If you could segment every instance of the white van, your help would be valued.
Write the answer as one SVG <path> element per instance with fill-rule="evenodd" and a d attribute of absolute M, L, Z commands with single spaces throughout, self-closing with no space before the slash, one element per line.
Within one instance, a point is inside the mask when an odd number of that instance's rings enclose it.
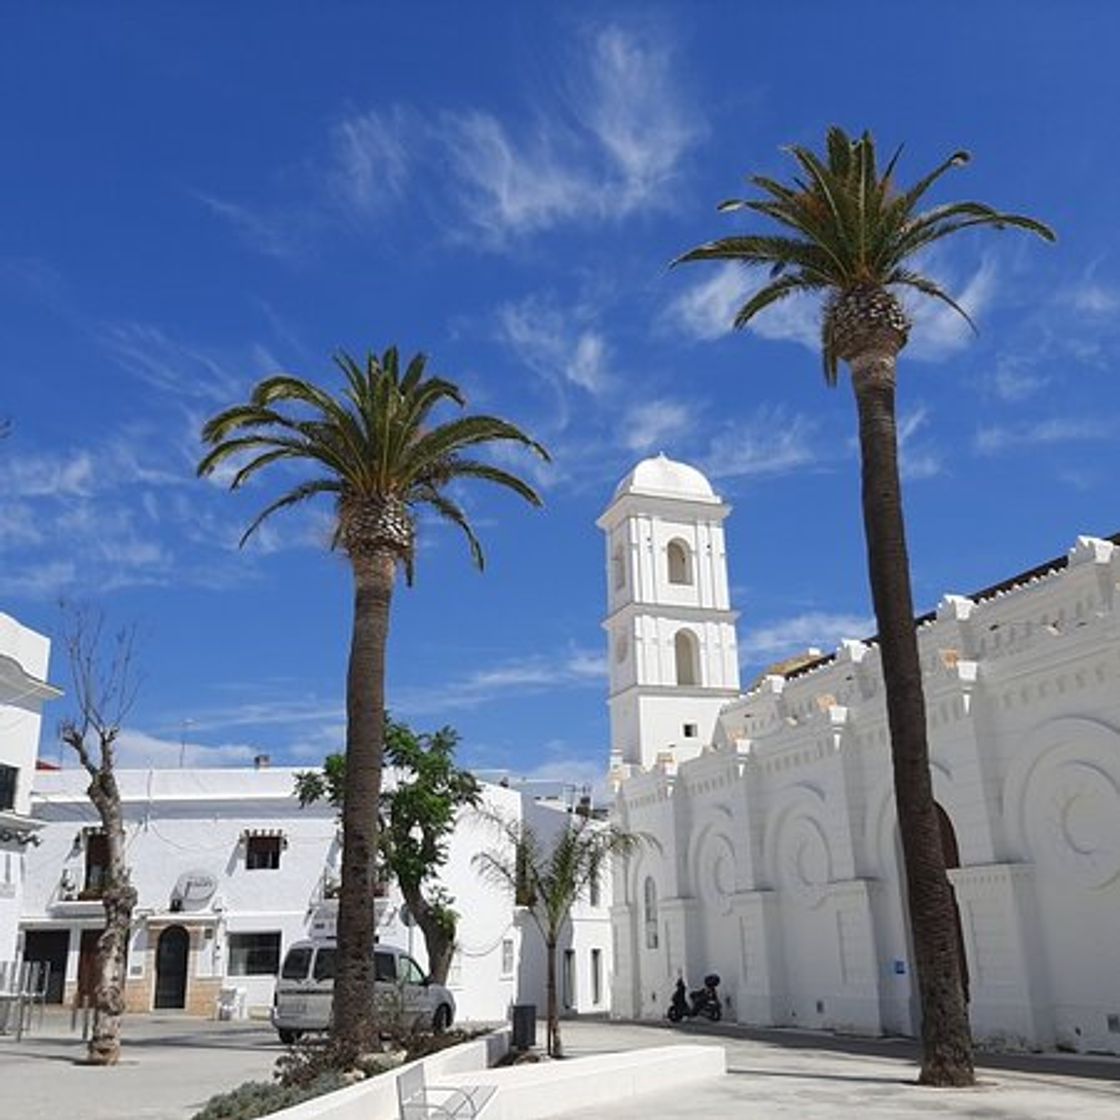
<path fill-rule="evenodd" d="M 305 1032 L 322 1031 L 329 1029 L 335 972 L 336 944 L 334 940 L 295 942 L 285 956 L 277 982 L 271 1020 L 283 1043 L 292 1044 Z M 384 1017 L 399 1018 L 408 1029 L 429 1028 L 438 1033 L 447 1030 L 454 1020 L 455 1004 L 453 996 L 444 986 L 431 982 L 414 960 L 396 947 L 377 945 L 374 955 L 376 998 L 379 1013 Z"/>

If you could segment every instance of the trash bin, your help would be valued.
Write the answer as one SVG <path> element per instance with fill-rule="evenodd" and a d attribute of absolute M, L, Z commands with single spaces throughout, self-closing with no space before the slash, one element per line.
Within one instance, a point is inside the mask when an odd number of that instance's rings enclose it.
<path fill-rule="evenodd" d="M 528 1004 L 512 1005 L 512 1028 L 511 1047 L 516 1051 L 528 1050 L 536 1045 L 536 1026 L 537 1010 L 536 1005 Z"/>

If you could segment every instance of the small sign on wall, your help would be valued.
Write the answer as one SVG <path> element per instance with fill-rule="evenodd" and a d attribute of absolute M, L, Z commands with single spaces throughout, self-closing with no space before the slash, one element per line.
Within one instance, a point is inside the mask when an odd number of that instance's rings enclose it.
<path fill-rule="evenodd" d="M 896 975 L 905 975 L 907 971 L 906 962 L 902 959 L 896 958 L 893 962 L 893 973 Z"/>

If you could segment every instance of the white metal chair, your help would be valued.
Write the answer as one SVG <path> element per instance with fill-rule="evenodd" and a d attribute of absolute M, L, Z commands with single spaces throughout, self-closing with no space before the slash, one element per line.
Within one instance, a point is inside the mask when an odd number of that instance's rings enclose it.
<path fill-rule="evenodd" d="M 495 1086 L 477 1085 L 459 1087 L 427 1085 L 423 1062 L 419 1062 L 398 1074 L 396 1084 L 401 1120 L 470 1120 L 478 1115 L 496 1091 Z"/>

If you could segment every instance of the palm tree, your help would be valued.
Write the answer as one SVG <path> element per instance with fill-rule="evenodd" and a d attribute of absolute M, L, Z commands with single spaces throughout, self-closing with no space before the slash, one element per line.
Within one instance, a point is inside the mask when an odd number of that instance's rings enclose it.
<path fill-rule="evenodd" d="M 480 817 L 496 829 L 501 846 L 478 852 L 472 860 L 483 878 L 508 890 L 517 905 L 525 906 L 545 944 L 547 964 L 547 1054 L 558 1059 L 563 1056 L 559 1025 L 556 974 L 557 947 L 574 904 L 607 869 L 611 857 L 628 855 L 640 841 L 640 836 L 585 816 L 569 819 L 549 846 L 526 821 L 506 818 L 498 813 L 479 810 Z"/>
<path fill-rule="evenodd" d="M 721 211 L 748 210 L 778 222 L 787 235 L 733 235 L 702 245 L 673 262 L 723 260 L 769 268 L 769 280 L 740 307 L 732 322 L 740 329 L 767 307 L 800 292 L 823 294 L 822 347 L 826 382 L 835 386 L 839 360 L 849 365 L 858 410 L 862 472 L 862 500 L 870 584 L 877 622 L 892 752 L 893 773 L 922 1012 L 922 1083 L 944 1086 L 970 1084 L 974 1080 L 968 1018 L 963 994 L 954 900 L 946 873 L 930 775 L 925 712 L 900 491 L 895 410 L 896 358 L 907 342 L 911 323 L 894 290 L 907 287 L 949 305 L 972 325 L 967 312 L 931 278 L 917 271 L 916 255 L 942 239 L 972 227 L 1021 228 L 1052 242 L 1055 234 L 1041 222 L 972 201 L 948 203 L 920 212 L 917 205 L 944 173 L 968 163 L 969 154 L 958 150 L 906 191 L 895 186 L 894 174 L 901 147 L 880 174 L 870 133 L 854 139 L 835 126 L 828 131 L 826 159 L 799 145 L 789 149 L 801 172 L 789 186 L 758 174 L 749 179 L 763 197 L 722 203 Z"/>
<path fill-rule="evenodd" d="M 546 450 L 510 422 L 486 415 L 464 415 L 436 424 L 430 418 L 439 404 L 465 405 L 462 394 L 451 381 L 425 375 L 426 358 L 418 353 L 402 373 L 396 347 L 379 358 L 371 352 L 363 363 L 343 352 L 334 358 L 346 381 L 338 397 L 309 381 L 288 375 L 271 376 L 255 386 L 247 402 L 225 410 L 205 423 L 201 436 L 210 449 L 198 465 L 199 476 L 209 475 L 230 459 L 245 460 L 231 477 L 230 489 L 239 488 L 262 469 L 293 459 L 313 465 L 316 474 L 291 488 L 257 515 L 241 538 L 242 545 L 271 514 L 324 494 L 335 498 L 335 519 L 332 546 L 346 553 L 354 577 L 354 608 L 346 690 L 346 767 L 343 803 L 343 857 L 338 919 L 339 966 L 333 1002 L 334 1043 L 342 1060 L 354 1057 L 375 1041 L 373 951 L 377 826 L 385 732 L 385 662 L 391 602 L 399 567 L 412 583 L 417 513 L 424 507 L 463 530 L 476 566 L 483 568 L 483 551 L 461 506 L 447 493 L 449 484 L 461 479 L 479 479 L 508 488 L 534 505 L 541 505 L 536 491 L 512 473 L 470 456 L 474 448 L 503 441 L 522 444 L 546 460 Z"/>

